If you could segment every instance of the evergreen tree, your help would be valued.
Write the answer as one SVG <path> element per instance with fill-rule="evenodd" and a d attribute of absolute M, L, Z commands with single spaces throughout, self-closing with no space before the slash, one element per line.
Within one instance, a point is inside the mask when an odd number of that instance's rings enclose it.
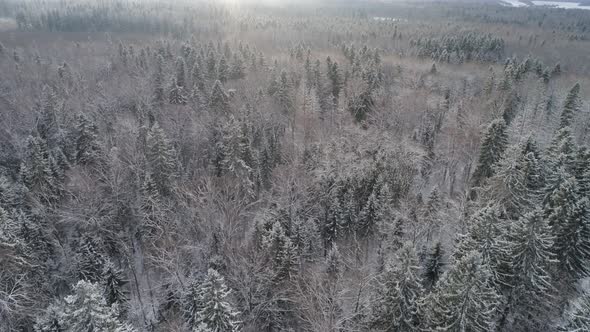
<path fill-rule="evenodd" d="M 76 158 L 76 162 L 83 164 L 91 164 L 99 160 L 102 148 L 98 136 L 99 135 L 98 128 L 84 113 L 78 114 L 75 132 Z"/>
<path fill-rule="evenodd" d="M 105 300 L 102 296 L 99 285 L 90 282 L 80 281 L 73 287 L 73 294 L 65 297 L 61 313 L 61 326 L 65 327 L 64 332 L 131 332 L 134 330 L 129 326 L 121 322 L 117 319 L 118 313 L 116 307 L 111 307 L 107 305 Z"/>
<path fill-rule="evenodd" d="M 60 306 L 55 304 L 50 304 L 41 316 L 38 317 L 34 326 L 35 332 L 65 332 L 65 327 L 63 327 L 61 322 L 62 318 L 61 316 L 62 312 Z"/>
<path fill-rule="evenodd" d="M 230 291 L 226 286 L 224 278 L 215 270 L 209 269 L 206 277 L 200 287 L 200 301 L 201 307 L 198 314 L 199 318 L 199 324 L 202 324 L 213 331 L 238 331 L 239 323 L 237 316 L 239 313 L 234 310 L 228 298 Z"/>
<path fill-rule="evenodd" d="M 104 267 L 106 263 L 106 260 L 102 253 L 96 240 L 88 235 L 84 235 L 80 240 L 75 256 L 78 274 L 80 280 L 85 280 L 91 282 L 97 282 L 101 280 Z"/>
<path fill-rule="evenodd" d="M 419 327 L 421 316 L 421 298 L 423 290 L 419 273 L 419 268 L 418 259 L 412 244 L 406 243 L 402 248 L 398 254 L 398 260 L 397 265 L 386 270 L 380 278 L 376 299 L 373 304 L 372 321 L 372 326 L 382 331 L 420 331 Z"/>
<path fill-rule="evenodd" d="M 431 329 L 453 332 L 484 332 L 493 330 L 495 313 L 499 304 L 500 297 L 490 282 L 491 274 L 485 264 L 481 264 L 481 259 L 477 253 L 469 253 L 455 264 L 443 277 L 432 294 L 426 299 L 427 317 L 426 322 Z"/>
<path fill-rule="evenodd" d="M 183 313 L 184 317 L 188 324 L 189 328 L 196 329 L 200 324 L 200 317 L 199 313 L 201 309 L 201 294 L 200 287 L 201 283 L 197 279 L 191 280 L 183 296 Z"/>
<path fill-rule="evenodd" d="M 161 54 L 157 56 L 155 73 L 154 80 L 154 95 L 153 97 L 155 102 L 160 103 L 164 102 L 165 98 L 164 75 L 164 59 Z"/>
<path fill-rule="evenodd" d="M 580 111 L 581 103 L 579 97 L 580 88 L 580 84 L 576 83 L 569 91 L 566 97 L 561 115 L 559 128 L 562 129 L 566 127 L 570 127 L 574 118 Z"/>
<path fill-rule="evenodd" d="M 171 87 L 169 93 L 169 102 L 172 104 L 179 105 L 183 105 L 187 103 L 187 97 L 185 96 L 185 92 L 183 86 L 179 85 L 176 80 L 177 79 L 173 79 L 171 85 Z"/>
<path fill-rule="evenodd" d="M 533 321 L 541 319 L 538 315 L 543 314 L 543 310 L 551 303 L 553 289 L 548 268 L 549 264 L 553 262 L 553 255 L 551 251 L 553 244 L 553 238 L 551 230 L 543 217 L 542 211 L 538 209 L 525 215 L 512 225 L 507 246 L 509 265 L 512 272 L 511 284 L 513 288 L 510 295 L 508 305 L 513 307 L 512 312 L 514 316 L 514 328 L 522 329 L 530 325 Z"/>
<path fill-rule="evenodd" d="M 422 212 L 422 218 L 426 232 L 426 239 L 429 243 L 432 237 L 432 233 L 436 231 L 440 226 L 443 220 L 442 219 L 441 211 L 443 210 L 443 203 L 442 198 L 437 188 L 434 188 L 429 196 Z"/>
<path fill-rule="evenodd" d="M 437 241 L 428 254 L 424 263 L 422 278 L 426 289 L 432 289 L 436 285 L 442 274 L 445 266 L 444 257 L 444 252 L 440 241 Z"/>
<path fill-rule="evenodd" d="M 504 152 L 507 146 L 507 141 L 506 124 L 503 119 L 499 119 L 492 122 L 488 127 L 482 141 L 480 152 L 476 168 L 473 174 L 473 182 L 476 187 L 481 185 L 488 178 L 494 174 L 494 167 L 498 161 L 502 158 Z"/>
<path fill-rule="evenodd" d="M 40 195 L 46 201 L 51 201 L 55 198 L 53 194 L 55 192 L 56 184 L 56 179 L 54 178 L 50 162 L 50 156 L 45 141 L 39 137 L 28 136 L 26 143 L 26 147 L 25 156 L 21 165 L 20 173 L 23 181 L 28 189 Z"/>
<path fill-rule="evenodd" d="M 176 177 L 177 171 L 176 151 L 166 136 L 164 130 L 160 127 L 158 123 L 155 123 L 149 131 L 147 138 L 147 159 L 151 172 L 152 177 L 158 188 L 161 193 L 166 193 L 170 187 L 172 180 Z"/>
<path fill-rule="evenodd" d="M 230 69 L 225 57 L 223 55 L 219 61 L 219 63 L 217 69 L 217 78 L 220 82 L 225 83 L 228 79 L 230 75 Z"/>
<path fill-rule="evenodd" d="M 467 234 L 460 235 L 459 241 L 455 255 L 455 258 L 460 259 L 475 251 L 479 252 L 481 264 L 486 265 L 492 273 L 492 282 L 501 282 L 506 278 L 506 273 L 502 267 L 507 257 L 505 237 L 505 224 L 500 218 L 500 211 L 496 205 L 488 205 L 476 212 L 471 221 Z"/>
<path fill-rule="evenodd" d="M 200 90 L 200 91 L 204 91 L 205 89 L 205 78 L 202 71 L 200 66 L 199 63 L 195 63 L 192 70 L 191 75 L 193 86 L 197 86 Z"/>
<path fill-rule="evenodd" d="M 178 57 L 176 61 L 176 78 L 175 76 L 176 85 L 183 88 L 186 88 L 186 81 L 185 77 L 186 71 L 185 67 L 186 67 L 184 59 L 182 57 Z"/>
<path fill-rule="evenodd" d="M 279 78 L 277 90 L 275 94 L 277 101 L 285 113 L 288 114 L 293 110 L 294 104 L 292 96 L 291 85 L 288 78 L 286 71 L 282 71 Z"/>
<path fill-rule="evenodd" d="M 565 270 L 571 275 L 578 278 L 590 276 L 590 201 L 585 197 L 573 202 L 568 200 L 575 197 L 575 195 L 561 194 L 568 192 L 567 184 L 564 184 L 563 189 L 555 193 L 556 198 L 554 203 L 561 204 L 549 215 L 549 219 L 552 223 L 552 228 L 555 238 L 553 250 Z"/>
<path fill-rule="evenodd" d="M 113 262 L 107 261 L 104 268 L 102 275 L 102 279 L 105 287 L 104 293 L 104 297 L 108 306 L 110 306 L 116 303 L 121 308 L 126 305 L 127 300 L 127 296 L 125 292 L 124 288 L 127 282 L 122 276 L 120 270 L 114 266 Z"/>
<path fill-rule="evenodd" d="M 210 95 L 209 102 L 209 106 L 212 111 L 220 114 L 224 114 L 230 111 L 229 97 L 226 93 L 220 81 L 218 79 L 214 84 Z"/>
<path fill-rule="evenodd" d="M 565 312 L 563 322 L 558 328 L 559 331 L 564 332 L 569 332 L 576 331 L 583 332 L 590 331 L 590 294 L 585 290 L 582 295 L 570 302 L 568 310 Z"/>

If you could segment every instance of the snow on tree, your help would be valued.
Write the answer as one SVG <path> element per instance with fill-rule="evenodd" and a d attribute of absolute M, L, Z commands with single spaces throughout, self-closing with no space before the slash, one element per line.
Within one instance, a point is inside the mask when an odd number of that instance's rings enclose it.
<path fill-rule="evenodd" d="M 84 281 L 79 281 L 73 288 L 73 294 L 65 297 L 63 302 L 57 302 L 57 308 L 51 307 L 47 310 L 57 311 L 58 323 L 63 332 L 133 332 L 134 330 L 131 326 L 118 320 L 118 308 L 109 306 L 102 295 L 101 288 L 98 284 Z M 41 327 L 48 325 L 38 325 Z M 45 331 L 41 329 L 37 332 Z"/>
<path fill-rule="evenodd" d="M 590 295 L 586 290 L 580 295 L 571 301 L 568 308 L 563 315 L 563 322 L 558 326 L 558 330 L 562 332 L 568 332 L 577 331 L 581 332 L 590 331 Z"/>
<path fill-rule="evenodd" d="M 443 270 L 446 265 L 444 258 L 444 253 L 441 242 L 437 241 L 431 249 L 427 255 L 424 264 L 422 274 L 423 283 L 426 289 L 432 289 L 437 283 L 443 273 Z"/>
<path fill-rule="evenodd" d="M 176 177 L 177 169 L 176 151 L 168 139 L 164 131 L 157 122 L 150 129 L 147 136 L 147 159 L 152 178 L 156 184 L 161 193 L 166 193 L 170 187 L 172 180 Z"/>
<path fill-rule="evenodd" d="M 552 301 L 554 289 L 551 282 L 551 276 L 549 270 L 550 265 L 554 262 L 554 255 L 552 249 L 554 238 L 541 210 L 537 209 L 520 218 L 510 229 L 506 247 L 508 254 L 508 263 L 512 274 L 510 282 L 512 289 L 508 300 L 513 316 L 513 325 L 528 324 L 543 314 Z"/>
<path fill-rule="evenodd" d="M 76 159 L 77 162 L 83 164 L 91 164 L 99 160 L 102 149 L 98 136 L 99 134 L 98 128 L 95 123 L 92 122 L 88 116 L 83 113 L 78 115 L 75 131 Z"/>
<path fill-rule="evenodd" d="M 501 159 L 507 147 L 507 126 L 503 119 L 499 119 L 493 121 L 488 127 L 482 141 L 480 152 L 476 168 L 473 174 L 473 182 L 476 187 L 482 185 L 485 180 L 494 174 L 494 167 Z"/>
<path fill-rule="evenodd" d="M 169 92 L 168 99 L 171 104 L 178 105 L 183 105 L 187 103 L 187 96 L 186 98 L 184 87 L 181 85 L 179 85 L 176 79 L 173 79 L 171 85 Z"/>
<path fill-rule="evenodd" d="M 415 250 L 411 243 L 406 243 L 400 250 L 397 255 L 397 259 L 393 266 L 388 267 L 384 273 L 380 276 L 378 286 L 376 290 L 376 297 L 372 304 L 371 325 L 381 331 L 420 331 L 421 314 L 421 297 L 424 291 L 421 283 L 420 268 Z"/>
<path fill-rule="evenodd" d="M 218 272 L 213 269 L 209 269 L 205 278 L 199 288 L 200 296 L 200 309 L 198 313 L 199 321 L 195 328 L 207 327 L 213 331 L 225 332 L 238 331 L 240 323 L 236 317 L 240 314 L 233 307 L 228 298 L 231 292 L 226 285 L 223 277 Z M 196 331 L 204 331 L 202 330 L 196 329 Z"/>
<path fill-rule="evenodd" d="M 426 315 L 425 322 L 429 328 L 444 331 L 455 332 L 484 332 L 493 330 L 495 314 L 501 299 L 491 282 L 491 274 L 486 264 L 482 264 L 479 254 L 473 252 L 467 254 L 454 265 L 449 271 L 445 273 L 433 292 L 425 299 Z"/>
<path fill-rule="evenodd" d="M 183 88 L 186 88 L 186 71 L 185 67 L 186 67 L 184 59 L 182 57 L 178 57 L 176 61 L 176 75 L 175 77 L 176 85 Z"/>
<path fill-rule="evenodd" d="M 96 240 L 89 235 L 84 235 L 80 240 L 75 257 L 78 274 L 80 279 L 92 282 L 97 282 L 101 280 L 104 267 L 106 263 L 106 260 L 102 253 Z"/>
<path fill-rule="evenodd" d="M 563 196 L 559 194 L 564 192 L 560 190 L 555 196 L 558 196 L 555 202 L 562 205 L 564 209 L 562 213 L 559 206 L 548 218 L 553 223 L 552 228 L 555 239 L 553 249 L 561 264 L 570 275 L 580 278 L 590 276 L 590 200 L 586 197 L 573 202 L 569 200 L 576 196 Z M 568 201 L 561 201 L 564 197 Z"/>
<path fill-rule="evenodd" d="M 229 97 L 226 93 L 220 81 L 218 79 L 214 84 L 210 95 L 209 102 L 209 106 L 213 112 L 220 114 L 224 114 L 230 111 Z"/>
<path fill-rule="evenodd" d="M 105 264 L 101 279 L 103 280 L 104 288 L 104 295 L 107 305 L 118 304 L 121 309 L 126 305 L 127 301 L 127 297 L 126 292 L 124 288 L 127 283 L 127 281 L 123 278 L 122 273 L 112 262 L 108 261 Z"/>
<path fill-rule="evenodd" d="M 572 122 L 577 115 L 580 111 L 581 107 L 581 103 L 579 95 L 580 91 L 580 84 L 576 83 L 570 90 L 567 95 L 564 104 L 560 119 L 560 123 L 559 128 L 562 129 L 566 127 L 570 127 L 573 123 Z"/>

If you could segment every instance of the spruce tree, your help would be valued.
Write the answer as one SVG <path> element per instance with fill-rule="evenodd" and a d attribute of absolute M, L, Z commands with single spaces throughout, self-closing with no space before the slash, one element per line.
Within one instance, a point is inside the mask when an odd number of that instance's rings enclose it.
<path fill-rule="evenodd" d="M 97 282 L 101 280 L 104 267 L 106 263 L 106 260 L 96 240 L 89 235 L 84 235 L 80 240 L 75 256 L 78 275 L 79 279 L 91 282 Z"/>
<path fill-rule="evenodd" d="M 406 243 L 402 248 L 398 254 L 396 265 L 387 269 L 380 277 L 376 298 L 372 305 L 372 317 L 371 326 L 382 331 L 420 331 L 421 311 L 421 297 L 423 293 L 423 289 L 419 272 L 420 269 L 416 253 L 411 243 Z"/>
<path fill-rule="evenodd" d="M 553 241 L 553 236 L 541 210 L 537 209 L 522 217 L 511 226 L 508 242 L 506 247 L 508 252 L 508 262 L 512 275 L 510 282 L 513 288 L 510 295 L 508 305 L 513 308 L 512 312 L 515 328 L 521 329 L 529 326 L 533 321 L 543 319 L 538 315 L 542 315 L 552 301 L 553 288 L 548 268 L 554 260 L 554 255 L 552 251 Z"/>
<path fill-rule="evenodd" d="M 62 318 L 62 310 L 59 305 L 54 304 L 50 304 L 47 308 L 42 315 L 37 318 L 34 327 L 35 332 L 65 332 L 65 327 L 61 324 Z"/>
<path fill-rule="evenodd" d="M 219 61 L 219 63 L 217 69 L 217 78 L 220 82 L 225 83 L 228 79 L 230 75 L 230 69 L 226 59 L 223 55 Z"/>
<path fill-rule="evenodd" d="M 61 313 L 60 311 L 61 322 L 61 326 L 65 327 L 63 332 L 133 332 L 133 328 L 117 319 L 118 311 L 115 307 L 108 306 L 101 293 L 100 286 L 94 283 L 83 281 L 79 281 L 73 288 L 73 294 L 65 297 Z"/>
<path fill-rule="evenodd" d="M 201 69 L 200 65 L 197 63 L 195 63 L 192 70 L 191 75 L 193 86 L 197 86 L 201 91 L 205 91 L 205 78 Z"/>
<path fill-rule="evenodd" d="M 583 332 L 590 331 L 590 295 L 587 291 L 583 291 L 583 293 L 577 298 L 571 301 L 568 308 L 564 314 L 563 321 L 557 329 L 561 332 L 567 332 L 578 331 Z"/>
<path fill-rule="evenodd" d="M 230 291 L 226 285 L 223 277 L 216 270 L 209 269 L 206 277 L 200 287 L 200 309 L 198 313 L 199 319 L 197 326 L 201 324 L 213 331 L 225 331 L 230 332 L 239 330 L 239 322 L 237 319 L 238 313 L 233 307 L 229 300 Z"/>
<path fill-rule="evenodd" d="M 169 92 L 168 99 L 171 104 L 178 105 L 183 105 L 187 103 L 187 98 L 183 86 L 179 85 L 176 79 L 173 79 L 171 85 Z"/>
<path fill-rule="evenodd" d="M 176 74 L 175 78 L 176 82 L 176 85 L 183 88 L 186 88 L 186 81 L 185 74 L 186 76 L 186 71 L 185 67 L 186 67 L 184 59 L 182 57 L 178 57 L 176 61 Z"/>
<path fill-rule="evenodd" d="M 124 288 L 127 282 L 122 276 L 121 271 L 111 262 L 107 260 L 102 274 L 102 278 L 104 286 L 104 297 L 107 304 L 108 305 L 118 304 L 120 308 L 125 307 L 127 300 L 127 296 Z"/>
<path fill-rule="evenodd" d="M 226 93 L 220 81 L 218 79 L 214 84 L 210 95 L 209 102 L 209 106 L 212 111 L 219 114 L 227 114 L 230 110 L 229 96 Z"/>
<path fill-rule="evenodd" d="M 432 289 L 436 285 L 442 274 L 444 268 L 446 264 L 444 260 L 444 253 L 441 242 L 437 241 L 428 254 L 424 263 L 422 275 L 423 283 L 426 289 Z"/>
<path fill-rule="evenodd" d="M 432 294 L 427 297 L 426 302 L 427 313 L 425 321 L 429 329 L 453 332 L 485 332 L 493 330 L 495 313 L 500 301 L 500 296 L 491 284 L 491 274 L 486 265 L 481 263 L 481 259 L 477 253 L 468 253 L 451 268 L 443 277 Z"/>
<path fill-rule="evenodd" d="M 507 146 L 507 129 L 506 124 L 503 119 L 499 119 L 493 121 L 488 127 L 482 141 L 480 152 L 476 168 L 473 174 L 473 183 L 475 187 L 481 186 L 485 180 L 494 174 L 494 167 L 502 157 Z"/>
<path fill-rule="evenodd" d="M 589 198 L 585 197 L 575 202 L 563 202 L 560 204 L 567 204 L 571 206 L 571 210 L 561 214 L 557 208 L 548 218 L 554 223 L 552 229 L 555 238 L 553 250 L 564 269 L 573 277 L 580 278 L 590 276 L 590 203 Z M 562 198 L 568 197 L 560 196 L 556 203 L 560 202 Z"/>
<path fill-rule="evenodd" d="M 164 72 L 164 59 L 161 54 L 157 56 L 156 67 L 154 77 L 154 93 L 153 97 L 155 102 L 160 103 L 164 102 L 165 98 L 165 94 L 164 79 L 165 81 Z"/>
<path fill-rule="evenodd" d="M 158 188 L 161 193 L 166 193 L 170 189 L 171 181 L 176 177 L 177 171 L 177 166 L 176 151 L 166 136 L 164 130 L 160 127 L 158 123 L 155 123 L 149 131 L 147 138 L 147 159 L 151 172 L 152 177 Z"/>
<path fill-rule="evenodd" d="M 99 133 L 98 128 L 84 113 L 80 113 L 77 118 L 75 133 L 76 157 L 76 161 L 81 164 L 91 164 L 99 160 L 102 148 L 98 137 Z"/>
<path fill-rule="evenodd" d="M 560 119 L 560 123 L 559 128 L 561 129 L 566 127 L 570 127 L 574 118 L 580 111 L 581 103 L 579 95 L 580 91 L 580 84 L 576 83 L 570 90 L 567 95 L 564 104 Z"/>

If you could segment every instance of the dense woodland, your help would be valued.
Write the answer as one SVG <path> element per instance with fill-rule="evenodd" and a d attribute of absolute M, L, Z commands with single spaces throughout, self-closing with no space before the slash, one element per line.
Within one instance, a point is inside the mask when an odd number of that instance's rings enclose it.
<path fill-rule="evenodd" d="M 590 331 L 590 120 L 590 11 L 541 8 L 511 8 L 488 2 L 403 2 L 393 3 L 342 1 L 288 3 L 104 0 L 0 0 L 0 332 L 160 332 L 397 331 Z"/>

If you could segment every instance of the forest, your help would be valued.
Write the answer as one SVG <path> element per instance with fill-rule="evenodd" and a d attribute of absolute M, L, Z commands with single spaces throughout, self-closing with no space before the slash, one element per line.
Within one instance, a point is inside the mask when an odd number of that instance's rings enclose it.
<path fill-rule="evenodd" d="M 383 332 L 590 331 L 590 10 L 504 6 L 491 0 L 413 1 L 308 0 L 0 0 L 0 332 Z"/>

